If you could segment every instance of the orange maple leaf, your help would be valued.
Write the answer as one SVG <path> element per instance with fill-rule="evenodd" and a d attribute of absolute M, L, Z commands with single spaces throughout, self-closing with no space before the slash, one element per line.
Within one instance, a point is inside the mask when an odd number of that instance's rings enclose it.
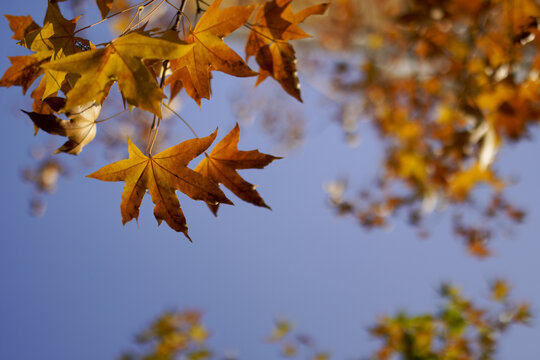
<path fill-rule="evenodd" d="M 260 68 L 260 73 L 257 81 L 257 85 L 270 76 L 280 83 L 284 90 L 292 96 L 302 102 L 296 68 L 296 59 L 294 49 L 287 41 L 310 37 L 310 35 L 305 32 L 297 25 L 311 15 L 324 14 L 330 3 L 323 3 L 311 6 L 297 13 L 293 13 L 291 9 L 291 0 L 273 0 L 262 4 L 255 17 L 254 23 L 245 48 L 247 58 L 254 55 Z"/>
<path fill-rule="evenodd" d="M 30 15 L 25 16 L 21 16 L 5 15 L 5 16 L 8 21 L 10 29 L 12 30 L 14 34 L 11 39 L 18 40 L 23 40 L 29 32 L 32 32 L 40 29 L 39 25 L 34 21 Z"/>
<path fill-rule="evenodd" d="M 218 184 L 221 183 L 241 199 L 255 205 L 270 208 L 255 189 L 255 186 L 246 181 L 238 174 L 236 170 L 241 169 L 255 168 L 262 169 L 273 161 L 281 158 L 262 153 L 257 150 L 245 151 L 239 151 L 237 147 L 240 134 L 240 130 L 237 124 L 213 149 L 197 166 L 194 170 Z M 218 204 L 208 204 L 213 213 L 217 215 Z"/>
<path fill-rule="evenodd" d="M 227 45 L 222 39 L 241 26 L 248 20 L 256 5 L 244 6 L 236 6 L 220 9 L 221 0 L 215 0 L 200 19 L 186 41 L 195 45 L 185 56 L 171 61 L 171 68 L 174 72 L 167 80 L 166 84 L 171 84 L 171 100 L 181 88 L 180 82 L 189 96 L 193 98 L 200 107 L 202 98 L 209 99 L 211 92 L 210 83 L 211 71 L 215 70 L 239 77 L 253 76 L 257 74 L 249 68 L 242 58 Z"/>
<path fill-rule="evenodd" d="M 43 74 L 43 69 L 39 66 L 49 61 L 51 54 L 46 52 L 40 52 L 40 53 L 24 56 L 8 57 L 12 65 L 6 71 L 0 81 L 0 86 L 9 87 L 15 85 L 22 87 L 23 94 L 25 94 L 28 89 L 37 78 Z"/>
<path fill-rule="evenodd" d="M 210 204 L 223 203 L 232 204 L 215 183 L 187 167 L 188 163 L 194 158 L 204 152 L 214 140 L 217 134 L 217 130 L 207 137 L 188 140 L 167 149 L 155 155 L 146 156 L 129 140 L 129 158 L 108 165 L 87 176 L 104 181 L 126 181 L 122 195 L 121 210 L 123 224 L 138 218 L 140 206 L 147 188 L 155 205 L 154 214 L 159 224 L 164 220 L 173 229 L 184 234 L 190 240 L 186 220 L 174 190 L 179 190 L 195 200 L 202 200 Z"/>

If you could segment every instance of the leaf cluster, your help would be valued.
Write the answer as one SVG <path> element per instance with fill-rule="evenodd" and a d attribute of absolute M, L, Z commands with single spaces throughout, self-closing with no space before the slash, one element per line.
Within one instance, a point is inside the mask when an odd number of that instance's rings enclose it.
<path fill-rule="evenodd" d="M 437 311 L 411 315 L 402 311 L 393 316 L 380 316 L 375 324 L 369 328 L 370 334 L 379 341 L 380 345 L 369 358 L 375 360 L 399 359 L 408 360 L 455 360 L 494 359 L 502 336 L 517 325 L 529 325 L 531 317 L 529 304 L 511 299 L 510 286 L 505 280 L 497 279 L 491 283 L 490 297 L 491 303 L 481 306 L 464 296 L 456 285 L 444 284 L 439 288 L 442 301 Z M 124 354 L 121 359 L 216 359 L 215 354 L 204 345 L 209 335 L 200 321 L 200 313 L 192 311 L 183 312 L 167 312 L 157 318 L 147 329 L 136 337 L 140 352 Z M 312 337 L 296 331 L 290 321 L 282 319 L 275 321 L 274 328 L 266 341 L 278 345 L 281 357 L 292 359 L 329 360 L 331 356 L 329 352 L 319 351 Z"/>
<path fill-rule="evenodd" d="M 70 20 L 64 18 L 56 1 L 50 1 L 41 27 L 29 16 L 6 16 L 18 44 L 33 52 L 29 55 L 10 58 L 12 65 L 0 80 L 0 86 L 21 86 L 24 95 L 41 76 L 39 84 L 32 92 L 33 112 L 24 111 L 34 123 L 36 132 L 42 130 L 50 134 L 67 137 L 66 143 L 55 151 L 77 155 L 95 138 L 99 124 L 106 119 L 98 120 L 104 101 L 110 96 L 113 84 L 117 85 L 124 106 L 130 110 L 137 108 L 153 114 L 151 133 L 144 153 L 129 141 L 129 158 L 106 166 L 88 176 L 105 181 L 125 181 L 121 210 L 123 224 L 137 217 L 144 193 L 149 191 L 155 206 L 154 213 L 159 223 L 163 220 L 173 229 L 184 233 L 188 238 L 186 221 L 175 193 L 178 189 L 193 199 L 205 201 L 215 215 L 220 203 L 233 204 L 219 188 L 220 182 L 243 200 L 258 206 L 268 207 L 253 185 L 244 180 L 235 170 L 250 168 L 263 168 L 277 158 L 257 151 L 240 151 L 237 147 L 241 131 L 237 125 L 210 153 L 206 152 L 216 137 L 217 131 L 206 137 L 187 140 L 154 155 L 152 151 L 158 133 L 163 107 L 173 110 L 163 101 L 168 97 L 169 104 L 183 89 L 200 107 L 202 99 L 210 99 L 212 71 L 219 71 L 235 77 L 259 76 L 257 84 L 269 76 L 278 81 L 286 92 L 301 100 L 293 50 L 289 41 L 310 36 L 297 25 L 311 15 L 324 13 L 328 4 L 313 5 L 295 14 L 291 9 L 291 1 L 274 0 L 261 4 L 221 7 L 222 0 L 215 0 L 203 10 L 198 0 L 196 17 L 190 19 L 184 10 L 188 0 L 182 0 L 178 8 L 168 2 L 151 0 L 137 7 L 128 7 L 109 16 L 116 3 L 98 0 L 97 5 L 103 18 L 96 25 L 113 17 L 135 11 L 129 24 L 119 36 L 104 44 L 96 46 L 78 34 L 94 25 L 77 29 L 78 18 Z M 257 74 L 223 39 L 243 25 L 251 29 L 246 42 L 246 57 L 255 56 L 259 69 Z M 147 22 L 161 6 L 168 7 L 173 25 L 168 28 L 147 28 Z M 189 161 L 204 153 L 205 157 L 193 171 L 187 167 Z M 185 19 L 189 24 L 189 30 L 182 25 Z M 146 9 L 148 14 L 140 19 Z"/>

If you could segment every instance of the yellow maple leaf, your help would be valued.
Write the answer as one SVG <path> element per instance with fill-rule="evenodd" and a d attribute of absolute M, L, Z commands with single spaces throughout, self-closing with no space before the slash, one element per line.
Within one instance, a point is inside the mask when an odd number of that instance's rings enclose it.
<path fill-rule="evenodd" d="M 161 101 L 165 96 L 154 78 L 143 63 L 141 59 L 169 59 L 183 56 L 192 46 L 147 36 L 134 32 L 117 39 L 102 49 L 96 49 L 72 55 L 44 65 L 45 69 L 52 69 L 69 73 L 74 73 L 82 75 L 67 94 L 67 108 L 93 101 L 102 103 L 111 84 L 116 80 L 123 96 L 131 106 L 135 106 L 161 116 L 160 105 Z"/>
<path fill-rule="evenodd" d="M 43 27 L 36 26 L 35 23 L 24 22 L 30 27 L 24 30 L 24 36 L 19 43 L 22 46 L 37 52 L 54 50 L 55 54 L 61 53 L 65 55 L 69 55 L 81 51 L 80 46 L 81 44 L 87 47 L 91 45 L 88 40 L 75 36 L 75 30 L 79 17 L 69 20 L 64 18 L 58 6 L 58 4 L 50 1 L 46 13 L 43 23 Z"/>
<path fill-rule="evenodd" d="M 171 98 L 175 96 L 179 88 L 178 83 L 182 84 L 188 95 L 194 99 L 200 106 L 202 98 L 209 99 L 211 92 L 210 83 L 211 71 L 215 70 L 239 77 L 253 76 L 257 74 L 249 68 L 242 58 L 227 45 L 222 39 L 241 26 L 248 20 L 256 5 L 244 6 L 236 6 L 220 9 L 221 0 L 215 0 L 206 11 L 186 40 L 194 45 L 185 56 L 171 61 L 171 68 L 174 72 L 167 80 L 166 84 L 171 84 L 172 93 Z"/>
<path fill-rule="evenodd" d="M 139 208 L 147 188 L 155 205 L 154 214 L 159 224 L 163 219 L 173 229 L 184 234 L 190 240 L 186 220 L 174 190 L 179 190 L 195 200 L 202 200 L 210 204 L 223 203 L 232 204 L 215 183 L 187 167 L 188 163 L 194 158 L 204 152 L 214 140 L 217 134 L 217 130 L 207 137 L 188 140 L 167 149 L 155 155 L 146 156 L 129 140 L 129 158 L 108 165 L 87 176 L 104 181 L 126 181 L 122 195 L 121 210 L 123 224 L 138 218 Z"/>
<path fill-rule="evenodd" d="M 91 43 L 88 40 L 75 36 L 75 31 L 78 19 L 78 17 L 70 20 L 64 18 L 59 8 L 57 3 L 50 1 L 46 13 L 43 23 L 43 27 L 40 27 L 34 22 L 22 17 L 14 17 L 8 18 L 11 27 L 12 20 L 14 32 L 21 38 L 18 44 L 40 54 L 49 54 L 51 57 L 51 61 L 56 60 L 92 47 Z M 44 98 L 56 93 L 61 87 L 66 75 L 67 74 L 50 69 L 45 70 L 45 89 L 43 95 Z M 17 27 L 27 26 L 24 30 Z"/>

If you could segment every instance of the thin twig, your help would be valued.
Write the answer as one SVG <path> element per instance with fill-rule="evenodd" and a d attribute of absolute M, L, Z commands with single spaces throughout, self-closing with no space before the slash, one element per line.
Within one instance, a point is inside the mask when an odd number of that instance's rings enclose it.
<path fill-rule="evenodd" d="M 200 14 L 205 12 L 207 10 L 200 7 L 200 3 L 202 3 L 208 7 L 210 6 L 203 0 L 196 0 L 196 4 L 197 8 L 196 9 L 196 13 L 195 22 L 197 22 Z"/>
<path fill-rule="evenodd" d="M 135 20 L 138 16 L 140 19 L 140 13 L 144 10 L 144 6 L 140 6 L 129 22 L 125 27 L 120 36 L 122 36 L 127 33 Z"/>
<path fill-rule="evenodd" d="M 118 12 L 108 16 L 101 20 L 97 22 L 82 28 L 75 31 L 74 30 L 74 34 L 76 34 L 82 31 L 102 23 L 107 20 L 118 15 L 131 10 L 134 8 L 137 8 L 141 6 L 145 7 L 148 6 L 156 0 L 150 0 L 145 3 L 144 1 L 143 1 L 137 4 L 122 10 Z"/>
<path fill-rule="evenodd" d="M 154 115 L 152 123 L 151 130 L 154 130 L 153 138 L 149 143 L 147 147 L 147 152 L 148 156 L 151 156 L 151 152 L 157 137 L 158 132 L 161 119 Z M 171 30 L 176 31 L 178 30 L 180 24 L 180 20 L 183 14 L 183 12 L 187 2 L 186 0 L 182 0 L 180 7 L 177 11 L 176 16 L 175 22 L 171 29 Z M 162 64 L 162 72 L 160 82 L 160 88 L 163 89 L 165 81 L 165 76 L 167 69 L 169 65 L 169 60 L 164 60 Z"/>
<path fill-rule="evenodd" d="M 135 28 L 145 21 L 148 18 L 166 1 L 164 0 L 163 0 L 158 4 L 146 15 L 141 19 L 138 20 L 134 25 L 130 26 L 128 24 L 128 28 L 121 34 L 123 35 L 128 32 L 134 28 Z M 139 11 L 136 15 L 140 14 L 140 12 Z"/>
<path fill-rule="evenodd" d="M 181 13 L 182 17 L 182 21 L 184 18 L 188 20 L 190 28 L 191 30 L 192 28 L 192 23 L 188 16 L 187 16 L 183 10 L 177 7 L 168 0 L 165 0 L 167 3 Z M 184 32 L 183 25 L 182 23 L 182 32 Z"/>
<path fill-rule="evenodd" d="M 113 119 L 113 118 L 118 116 L 127 111 L 127 109 L 126 109 L 122 110 L 122 111 L 107 118 L 95 121 L 95 123 L 102 123 L 111 119 Z"/>
<path fill-rule="evenodd" d="M 262 37 L 263 37 L 271 41 L 272 42 L 287 42 L 280 39 L 276 39 L 272 38 L 267 35 L 266 35 L 255 28 L 257 25 L 246 22 L 244 25 L 244 26 Z"/>
<path fill-rule="evenodd" d="M 199 138 L 198 134 L 194 131 L 194 130 L 184 118 L 180 115 L 173 109 L 168 105 L 165 103 L 163 103 L 164 106 L 181 120 L 189 129 L 194 135 L 197 138 Z"/>

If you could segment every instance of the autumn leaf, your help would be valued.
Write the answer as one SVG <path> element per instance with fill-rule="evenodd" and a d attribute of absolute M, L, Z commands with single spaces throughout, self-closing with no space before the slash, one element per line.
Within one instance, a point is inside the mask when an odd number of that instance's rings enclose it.
<path fill-rule="evenodd" d="M 154 38 L 133 32 L 114 41 L 102 49 L 96 49 L 72 55 L 44 65 L 45 68 L 70 73 L 74 73 L 82 75 L 67 94 L 67 108 L 94 101 L 102 103 L 111 84 L 116 80 L 123 96 L 129 105 L 135 106 L 161 116 L 160 105 L 161 101 L 165 96 L 154 78 L 143 63 L 141 59 L 168 59 L 182 57 L 192 46 Z"/>
<path fill-rule="evenodd" d="M 81 51 L 81 45 L 88 48 L 90 44 L 88 40 L 75 36 L 75 30 L 79 17 L 69 20 L 63 16 L 57 4 L 50 1 L 47 9 L 43 23 L 43 27 L 36 27 L 34 22 L 28 24 L 29 28 L 24 31 L 25 35 L 18 44 L 35 52 L 48 51 L 53 50 L 56 57 L 68 55 Z"/>
<path fill-rule="evenodd" d="M 241 26 L 248 20 L 256 5 L 244 6 L 234 6 L 224 9 L 220 9 L 221 0 L 214 0 L 199 21 L 194 29 L 186 40 L 194 45 L 186 55 L 170 62 L 173 73 L 167 80 L 166 84 L 171 84 L 171 88 L 176 90 L 171 95 L 172 99 L 180 87 L 178 83 L 182 84 L 188 95 L 194 99 L 200 107 L 202 98 L 209 99 L 211 94 L 210 81 L 212 70 L 221 71 L 233 76 L 242 77 L 253 76 L 257 74 L 249 68 L 242 58 L 227 45 L 222 39 Z"/>
<path fill-rule="evenodd" d="M 14 85 L 21 86 L 23 93 L 24 94 L 36 79 L 44 73 L 40 66 L 49 60 L 52 53 L 42 52 L 40 53 L 34 54 L 27 56 L 22 56 L 8 57 L 12 65 L 6 71 L 0 81 L 0 86 L 9 87 Z"/>
<path fill-rule="evenodd" d="M 43 71 L 36 66 L 38 60 L 42 65 L 48 60 L 55 60 L 79 52 L 83 49 L 87 49 L 92 46 L 88 40 L 75 36 L 75 30 L 78 18 L 68 20 L 63 17 L 57 4 L 49 1 L 43 27 L 36 24 L 30 16 L 15 16 L 5 15 L 14 34 L 12 39 L 19 40 L 18 44 L 37 53 L 23 57 L 15 57 L 12 67 L 8 69 L 4 77 L 13 77 L 15 72 L 24 76 L 26 81 L 22 82 L 24 92 Z M 54 94 L 60 89 L 65 78 L 65 74 L 54 70 L 45 70 L 45 76 L 44 89 L 42 94 L 43 98 Z M 10 86 L 8 82 L 1 86 Z M 20 85 L 18 82 L 11 85 Z M 20 67 L 26 65 L 25 69 Z"/>
<path fill-rule="evenodd" d="M 270 76 L 280 83 L 284 90 L 292 96 L 302 102 L 296 68 L 296 57 L 293 47 L 287 41 L 310 37 L 310 35 L 303 31 L 297 24 L 303 22 L 307 17 L 317 14 L 324 14 L 329 5 L 327 2 L 311 6 L 297 13 L 293 13 L 291 7 L 291 0 L 274 0 L 265 3 L 258 9 L 245 49 L 247 58 L 254 56 L 260 68 L 260 74 L 257 80 L 257 85 Z"/>
<path fill-rule="evenodd" d="M 40 82 L 38 86 L 32 91 L 31 96 L 33 100 L 32 108 L 33 112 L 44 114 L 51 114 L 54 112 L 46 102 L 42 100 L 44 97 L 43 95 L 46 89 L 46 80 L 44 76 Z M 35 127 L 37 134 L 37 127 Z"/>
<path fill-rule="evenodd" d="M 121 210 L 123 224 L 138 218 L 140 206 L 147 188 L 155 205 L 154 214 L 159 224 L 163 219 L 173 229 L 184 234 L 190 240 L 186 220 L 174 190 L 179 190 L 195 200 L 202 200 L 211 204 L 221 203 L 232 204 L 215 183 L 187 167 L 188 163 L 194 158 L 204 152 L 214 140 L 217 134 L 217 130 L 207 137 L 188 140 L 167 149 L 155 155 L 146 156 L 129 140 L 129 158 L 108 165 L 87 176 L 104 181 L 126 181 L 122 195 Z"/>
<path fill-rule="evenodd" d="M 245 151 L 239 151 L 237 147 L 240 134 L 240 130 L 237 124 L 214 148 L 197 166 L 194 170 L 218 184 L 221 183 L 241 199 L 252 204 L 263 207 L 270 208 L 255 189 L 255 186 L 247 182 L 238 174 L 236 170 L 241 169 L 255 168 L 262 169 L 273 161 L 281 158 L 270 155 L 261 153 L 257 150 Z M 209 204 L 210 209 L 216 216 L 219 204 Z"/>
<path fill-rule="evenodd" d="M 65 120 L 51 114 L 44 114 L 33 112 L 27 112 L 23 110 L 31 119 L 36 127 L 54 135 L 67 136 L 68 140 L 59 148 L 54 153 L 65 152 L 73 155 L 77 155 L 82 151 L 83 147 L 93 140 L 96 134 L 96 120 L 99 115 L 102 106 L 93 102 L 82 106 L 78 106 L 65 113 L 69 120 Z M 53 97 L 48 99 L 54 101 Z"/>
<path fill-rule="evenodd" d="M 40 26 L 33 20 L 31 16 L 22 16 L 4 15 L 8 21 L 9 26 L 13 33 L 12 39 L 17 40 L 23 40 L 26 36 L 29 33 L 40 29 Z"/>

